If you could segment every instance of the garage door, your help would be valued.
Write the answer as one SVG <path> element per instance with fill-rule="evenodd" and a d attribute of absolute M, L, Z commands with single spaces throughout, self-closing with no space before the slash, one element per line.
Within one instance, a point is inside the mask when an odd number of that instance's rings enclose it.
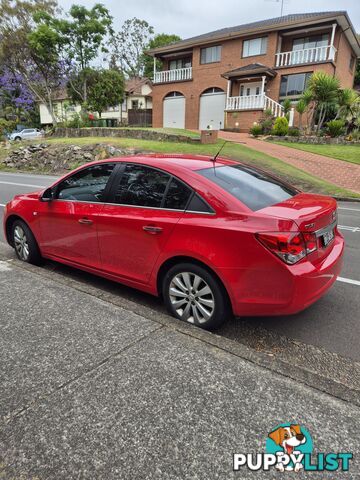
<path fill-rule="evenodd" d="M 224 127 L 224 115 L 226 95 L 221 89 L 213 88 L 205 91 L 200 97 L 200 104 L 199 127 L 202 130 L 206 129 L 210 127 L 217 130 Z"/>
<path fill-rule="evenodd" d="M 180 94 L 177 94 L 177 92 L 172 92 L 176 95 L 166 96 L 163 102 L 163 128 L 185 128 L 185 97 Z"/>

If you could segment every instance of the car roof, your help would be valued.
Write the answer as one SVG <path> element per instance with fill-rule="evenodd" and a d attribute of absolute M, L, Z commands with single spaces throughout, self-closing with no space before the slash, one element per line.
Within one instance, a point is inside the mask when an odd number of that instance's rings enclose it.
<path fill-rule="evenodd" d="M 103 162 L 109 162 L 109 161 L 138 163 L 165 169 L 169 171 L 174 170 L 189 170 L 194 171 L 202 169 L 211 168 L 218 166 L 238 164 L 238 162 L 233 161 L 223 158 L 217 158 L 214 165 L 213 157 L 197 155 L 171 154 L 150 154 L 148 155 L 140 155 L 110 158 L 102 161 Z"/>

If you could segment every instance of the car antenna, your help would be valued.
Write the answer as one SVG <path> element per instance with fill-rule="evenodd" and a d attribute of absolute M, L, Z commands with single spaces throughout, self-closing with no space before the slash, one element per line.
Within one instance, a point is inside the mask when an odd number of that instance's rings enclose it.
<path fill-rule="evenodd" d="M 215 155 L 212 160 L 215 166 L 216 159 L 217 159 L 219 155 L 226 143 L 229 143 L 225 140 L 224 142 L 218 151 Z"/>

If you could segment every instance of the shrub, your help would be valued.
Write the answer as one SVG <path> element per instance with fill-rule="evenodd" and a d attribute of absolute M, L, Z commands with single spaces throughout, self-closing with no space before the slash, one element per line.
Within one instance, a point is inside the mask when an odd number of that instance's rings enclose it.
<path fill-rule="evenodd" d="M 287 135 L 290 136 L 297 137 L 301 134 L 300 133 L 299 129 L 294 127 L 290 127 L 288 130 Z"/>
<path fill-rule="evenodd" d="M 258 124 L 255 123 L 250 129 L 250 133 L 255 137 L 256 137 L 262 134 L 263 133 L 263 129 L 262 125 Z"/>
<path fill-rule="evenodd" d="M 273 135 L 283 136 L 287 134 L 288 132 L 288 121 L 286 117 L 279 117 L 277 118 L 276 118 L 272 132 Z"/>
<path fill-rule="evenodd" d="M 345 127 L 344 121 L 340 119 L 336 120 L 332 120 L 326 123 L 326 133 L 332 137 L 337 137 L 343 134 L 344 134 L 345 130 L 344 125 Z"/>

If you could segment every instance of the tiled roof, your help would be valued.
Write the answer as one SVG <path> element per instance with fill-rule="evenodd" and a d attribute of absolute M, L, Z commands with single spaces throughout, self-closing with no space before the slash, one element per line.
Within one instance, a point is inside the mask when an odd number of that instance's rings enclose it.
<path fill-rule="evenodd" d="M 239 76 L 244 75 L 251 75 L 263 73 L 266 73 L 271 76 L 275 76 L 277 74 L 274 70 L 267 66 L 259 63 L 255 63 L 234 69 L 224 73 L 222 76 L 226 78 Z"/>
<path fill-rule="evenodd" d="M 329 11 L 325 12 L 320 12 L 304 13 L 292 14 L 254 22 L 221 29 L 182 40 L 168 45 L 167 47 L 175 47 L 189 44 L 190 43 L 204 40 L 205 41 L 237 33 L 241 34 L 242 31 L 255 30 L 285 25 L 293 23 L 305 22 L 322 18 L 338 16 L 339 15 L 347 15 L 345 11 Z M 165 47 L 161 47 L 157 49 L 149 50 L 155 52 L 167 49 Z"/>

